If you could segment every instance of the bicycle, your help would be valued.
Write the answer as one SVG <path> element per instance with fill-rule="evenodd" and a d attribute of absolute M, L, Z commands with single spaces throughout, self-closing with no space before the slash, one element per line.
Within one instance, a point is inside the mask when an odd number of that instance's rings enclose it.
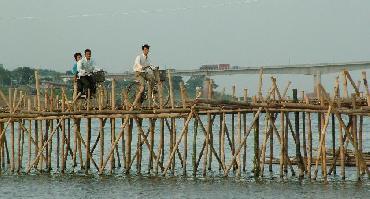
<path fill-rule="evenodd" d="M 89 89 L 90 89 L 90 99 L 98 99 L 99 91 L 100 89 L 104 89 L 104 83 L 106 79 L 105 77 L 106 75 L 106 71 L 102 70 L 95 70 L 97 71 L 93 71 L 90 75 L 93 80 L 92 83 L 88 89 L 88 87 L 85 88 L 83 87 L 81 82 L 77 82 L 77 93 L 79 101 L 79 106 L 83 107 L 82 108 L 82 109 L 86 109 L 87 108 L 88 90 Z M 89 103 L 93 103 L 96 101 L 94 100 Z M 81 80 L 76 80 L 79 81 Z"/>
<path fill-rule="evenodd" d="M 78 92 L 80 92 L 80 98 L 87 98 L 87 90 L 90 89 L 91 96 L 89 97 L 91 98 L 95 98 L 96 93 L 93 94 L 92 90 L 96 91 L 97 90 L 104 87 L 105 77 L 106 71 L 100 70 L 95 71 L 91 72 L 90 76 L 92 79 L 92 85 L 89 86 L 91 87 L 83 87 L 83 86 L 80 80 L 77 80 L 78 88 Z"/>
<path fill-rule="evenodd" d="M 154 103 L 151 104 L 155 107 L 159 107 L 160 105 L 160 98 L 159 93 L 160 95 L 159 87 L 158 83 L 160 82 L 162 86 L 162 96 L 163 102 L 162 106 L 166 106 L 168 103 L 170 98 L 169 93 L 169 89 L 167 85 L 166 83 L 165 85 L 166 77 L 166 70 L 159 70 L 159 66 L 148 66 L 149 72 L 151 72 L 154 79 L 151 91 L 151 96 L 148 96 L 149 92 L 148 88 L 149 82 L 147 79 L 145 82 L 144 91 L 141 96 L 141 99 L 139 99 L 141 103 L 142 104 L 149 99 Z M 140 82 L 136 79 L 135 81 L 129 84 L 126 88 L 128 95 L 129 100 L 133 103 L 136 98 L 136 96 L 139 91 Z"/>

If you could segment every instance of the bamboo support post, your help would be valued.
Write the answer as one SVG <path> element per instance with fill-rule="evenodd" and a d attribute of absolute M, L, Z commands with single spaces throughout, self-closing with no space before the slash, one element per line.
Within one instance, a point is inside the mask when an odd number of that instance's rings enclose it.
<path fill-rule="evenodd" d="M 259 177 L 260 175 L 260 164 L 259 147 L 259 113 L 256 112 L 254 115 L 256 117 L 255 121 L 253 125 L 254 129 L 254 157 L 253 161 L 254 167 L 253 172 L 254 170 L 254 175 L 255 177 Z"/>
<path fill-rule="evenodd" d="M 300 139 L 300 131 L 299 116 L 299 112 L 294 112 L 295 120 L 295 124 L 296 142 L 296 157 L 298 164 L 298 166 L 300 169 L 299 177 L 302 178 L 304 175 L 305 169 L 303 159 L 301 154 Z M 293 89 L 293 102 L 298 103 L 298 93 L 297 89 Z"/>
<path fill-rule="evenodd" d="M 365 91 L 367 102 L 367 106 L 370 106 L 370 97 L 369 88 L 366 75 L 366 71 L 363 71 L 362 73 L 362 77 Z"/>

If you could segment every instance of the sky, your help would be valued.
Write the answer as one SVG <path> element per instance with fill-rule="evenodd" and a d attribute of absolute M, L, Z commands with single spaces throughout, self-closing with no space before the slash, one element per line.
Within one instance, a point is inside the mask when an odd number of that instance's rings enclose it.
<path fill-rule="evenodd" d="M 164 68 L 187 69 L 197 68 L 203 64 L 229 63 L 232 65 L 247 66 L 280 65 L 294 64 L 363 61 L 370 61 L 370 1 L 366 0 L 188 0 L 108 0 L 104 1 L 94 0 L 65 0 L 61 1 L 39 0 L 0 0 L 0 61 L 6 68 L 11 69 L 21 66 L 48 68 L 63 72 L 71 68 L 74 53 L 88 48 L 92 49 L 94 58 L 99 66 L 110 72 L 122 72 L 131 70 L 135 56 L 140 53 L 141 44 L 147 43 L 151 45 L 151 59 L 153 63 Z M 239 94 L 245 86 L 252 91 L 256 89 L 257 76 L 240 75 L 227 77 L 216 77 L 214 81 L 223 87 L 230 88 L 233 83 L 237 85 Z M 308 90 L 312 88 L 312 76 L 283 76 L 277 80 L 283 86 L 289 79 L 293 82 L 292 86 Z M 330 86 L 336 75 L 329 75 L 322 80 Z M 271 84 L 266 77 L 266 88 Z M 359 72 L 355 72 L 353 77 L 359 77 Z"/>

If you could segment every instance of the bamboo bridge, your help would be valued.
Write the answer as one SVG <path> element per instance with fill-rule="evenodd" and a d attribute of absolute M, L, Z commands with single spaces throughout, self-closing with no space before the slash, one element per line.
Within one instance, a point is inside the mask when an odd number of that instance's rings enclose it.
<path fill-rule="evenodd" d="M 357 179 L 370 177 L 370 153 L 365 151 L 370 149 L 370 138 L 368 132 L 370 109 L 370 95 L 365 71 L 362 77 L 361 84 L 364 90 L 363 94 L 347 70 L 341 71 L 336 79 L 334 91 L 330 93 L 318 82 L 316 86 L 317 92 L 315 98 L 310 98 L 302 91 L 292 89 L 292 99 L 287 98 L 290 84 L 280 89 L 274 76 L 268 77 L 271 81 L 270 89 L 266 93 L 262 93 L 262 80 L 266 76 L 261 68 L 259 72 L 258 93 L 251 95 L 245 87 L 243 96 L 237 97 L 235 93 L 235 85 L 232 89 L 232 100 L 227 100 L 221 96 L 216 97 L 212 88 L 213 80 L 207 80 L 206 89 L 194 91 L 196 97 L 191 100 L 183 83 L 180 84 L 181 98 L 176 99 L 173 90 L 171 70 L 168 72 L 170 104 L 165 107 L 163 100 L 162 82 L 158 82 L 159 105 L 155 105 L 149 100 L 138 109 L 138 97 L 131 101 L 125 89 L 117 92 L 115 88 L 116 80 L 111 81 L 111 89 L 99 88 L 95 98 L 79 99 L 75 84 L 74 92 L 62 87 L 61 94 L 56 95 L 55 88 L 40 89 L 40 78 L 38 72 L 35 73 L 37 94 L 33 96 L 16 88 L 10 88 L 7 95 L 0 91 L 0 99 L 7 105 L 0 110 L 0 175 L 17 173 L 21 174 L 40 173 L 79 173 L 107 175 L 119 173 L 128 174 L 171 175 L 200 176 L 216 175 L 241 177 L 248 175 L 249 170 L 254 177 L 260 177 L 272 172 L 284 178 L 295 175 L 303 178 L 327 180 L 328 176 L 338 173 L 344 180 L 347 176 L 348 168 L 353 168 Z M 69 98 L 68 91 L 74 94 Z"/>

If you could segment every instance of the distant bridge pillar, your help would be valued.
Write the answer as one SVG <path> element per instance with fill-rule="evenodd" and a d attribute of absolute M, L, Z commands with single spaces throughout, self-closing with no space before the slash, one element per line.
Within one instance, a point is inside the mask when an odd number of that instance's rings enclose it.
<path fill-rule="evenodd" d="M 208 88 L 209 83 L 210 85 L 211 78 L 207 75 L 206 74 L 204 81 L 203 81 L 202 96 L 205 98 L 209 97 L 208 96 L 209 89 Z"/>
<path fill-rule="evenodd" d="M 315 71 L 313 75 L 314 80 L 313 84 L 314 82 L 314 87 L 313 87 L 315 95 L 318 96 L 319 93 L 318 90 L 319 92 L 318 88 L 318 84 L 321 84 L 321 72 L 319 71 Z"/>

